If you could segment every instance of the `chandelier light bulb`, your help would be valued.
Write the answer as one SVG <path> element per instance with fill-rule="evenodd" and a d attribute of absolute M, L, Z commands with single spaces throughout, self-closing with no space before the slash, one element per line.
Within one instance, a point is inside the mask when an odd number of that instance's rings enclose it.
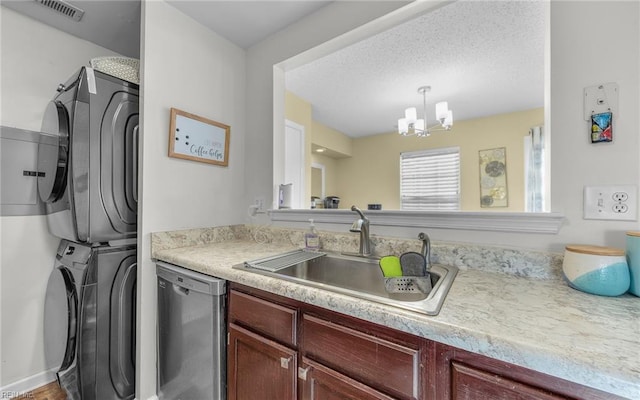
<path fill-rule="evenodd" d="M 417 111 L 415 107 L 410 107 L 405 110 L 405 120 L 406 118 L 408 124 L 412 124 L 416 122 L 417 118 Z"/>
<path fill-rule="evenodd" d="M 448 103 L 445 101 L 441 102 L 437 102 L 435 107 L 436 111 L 436 119 L 442 122 L 442 121 L 446 119 L 448 114 Z"/>
<path fill-rule="evenodd" d="M 402 135 L 406 135 L 408 132 L 408 123 L 406 118 L 402 118 L 398 120 L 398 133 Z"/>
<path fill-rule="evenodd" d="M 452 127 L 453 123 L 453 119 L 452 110 L 448 110 L 448 111 L 443 123 L 442 124 L 446 129 L 450 129 Z"/>

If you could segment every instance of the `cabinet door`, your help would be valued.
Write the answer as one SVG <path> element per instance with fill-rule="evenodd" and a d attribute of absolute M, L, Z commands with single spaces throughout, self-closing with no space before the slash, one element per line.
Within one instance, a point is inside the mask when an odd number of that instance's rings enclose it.
<path fill-rule="evenodd" d="M 566 397 L 559 396 L 551 393 L 543 389 L 527 385 L 520 382 L 467 365 L 453 361 L 450 366 L 451 368 L 451 400 L 483 400 L 487 399 L 502 400 L 553 400 L 566 399 Z"/>
<path fill-rule="evenodd" d="M 547 400 L 570 399 L 593 400 L 611 400 L 620 398 L 578 384 L 560 379 L 505 362 L 442 344 L 436 344 L 436 374 L 435 379 L 436 389 L 435 398 L 445 400 Z"/>
<path fill-rule="evenodd" d="M 303 358 L 303 364 L 298 375 L 301 380 L 302 392 L 302 400 L 392 400 L 395 399 L 333 370 L 306 358 Z"/>
<path fill-rule="evenodd" d="M 233 324 L 229 324 L 228 373 L 228 400 L 292 400 L 296 398 L 297 385 L 297 355 L 295 351 L 281 345 Z"/>

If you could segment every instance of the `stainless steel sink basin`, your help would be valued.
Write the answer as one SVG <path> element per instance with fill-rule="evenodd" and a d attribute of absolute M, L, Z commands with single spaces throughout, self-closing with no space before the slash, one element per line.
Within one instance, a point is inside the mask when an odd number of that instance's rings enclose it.
<path fill-rule="evenodd" d="M 385 280 L 379 267 L 377 259 L 373 259 L 328 253 L 312 260 L 298 262 L 287 267 L 273 271 L 269 271 L 253 267 L 248 263 L 234 266 L 234 268 L 244 270 L 330 291 L 339 293 L 429 315 L 437 315 L 457 273 L 457 268 L 452 266 L 432 265 L 430 272 L 432 289 L 427 293 L 389 293 L 385 286 Z"/>

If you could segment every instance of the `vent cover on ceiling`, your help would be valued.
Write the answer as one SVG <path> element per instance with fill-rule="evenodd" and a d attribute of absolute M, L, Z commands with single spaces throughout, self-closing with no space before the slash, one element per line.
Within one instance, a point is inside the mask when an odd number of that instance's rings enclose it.
<path fill-rule="evenodd" d="M 81 9 L 63 0 L 33 0 L 38 3 L 53 10 L 58 13 L 62 14 L 76 21 L 80 21 L 84 14 L 84 10 Z"/>

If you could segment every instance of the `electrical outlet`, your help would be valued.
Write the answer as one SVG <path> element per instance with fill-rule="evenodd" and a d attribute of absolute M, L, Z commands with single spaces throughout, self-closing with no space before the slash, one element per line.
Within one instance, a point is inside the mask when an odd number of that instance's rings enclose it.
<path fill-rule="evenodd" d="M 638 189 L 636 185 L 609 185 L 605 186 L 584 186 L 584 204 L 583 215 L 584 219 L 621 220 L 633 221 L 637 220 L 637 191 Z"/>
<path fill-rule="evenodd" d="M 629 197 L 627 192 L 615 192 L 612 196 L 613 200 L 617 202 L 625 202 L 628 200 L 628 196 Z"/>
<path fill-rule="evenodd" d="M 257 206 L 257 211 L 261 212 L 265 211 L 265 197 L 263 196 L 256 196 L 254 199 L 254 205 Z"/>
<path fill-rule="evenodd" d="M 627 213 L 629 209 L 629 208 L 626 204 L 622 203 L 614 203 L 612 209 L 614 213 Z"/>

